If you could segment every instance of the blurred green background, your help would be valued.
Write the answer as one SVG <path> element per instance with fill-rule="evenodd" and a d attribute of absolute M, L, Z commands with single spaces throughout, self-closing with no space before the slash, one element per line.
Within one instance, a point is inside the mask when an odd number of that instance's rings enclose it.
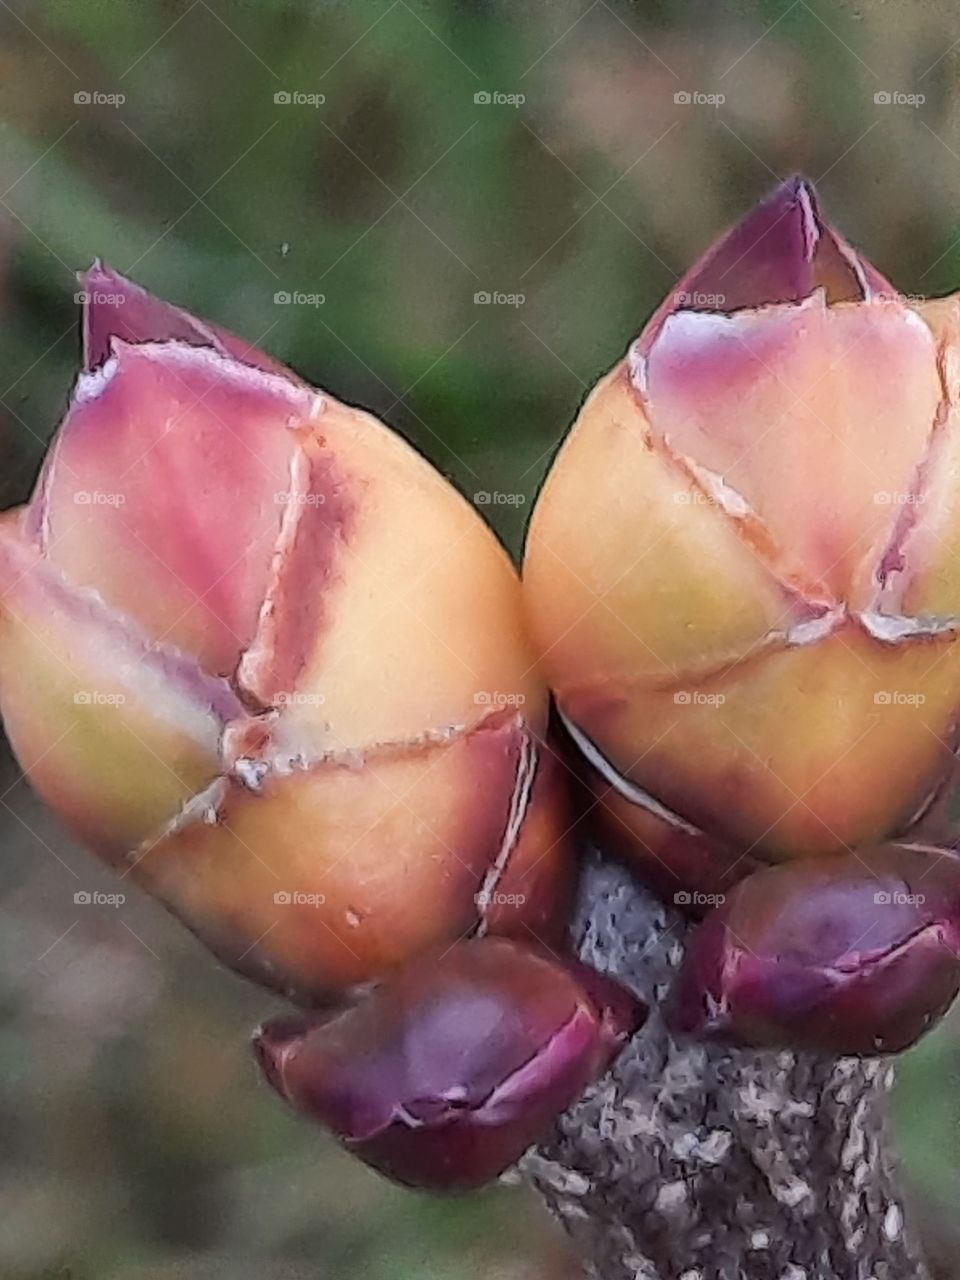
<path fill-rule="evenodd" d="M 3 505 L 24 499 L 67 396 L 78 358 L 74 274 L 97 254 L 154 290 L 258 342 L 318 384 L 387 418 L 475 500 L 515 552 L 539 480 L 584 391 L 614 360 L 693 255 L 779 178 L 799 169 L 819 182 L 827 210 L 906 293 L 939 293 L 960 285 L 960 25 L 953 4 L 774 0 L 583 0 L 516 5 L 447 0 L 323 4 L 307 0 L 0 0 L 0 419 Z M 45 813 L 7 757 L 0 776 L 0 1003 L 0 1274 L 10 1280 L 182 1280 L 322 1277 L 380 1280 L 541 1280 L 578 1274 L 564 1242 L 527 1193 L 512 1187 L 442 1203 L 394 1190 L 292 1119 L 256 1082 L 243 1040 L 271 1002 L 220 970 L 157 908 L 131 894 L 121 907 L 74 905 L 74 892 L 113 886 Z M 960 1187 L 960 1024 L 954 1019 L 908 1057 L 901 1072 L 896 1123 L 916 1202 L 945 1275 L 960 1275 L 954 1206 Z M 719 105 L 682 99 L 722 94 Z"/>

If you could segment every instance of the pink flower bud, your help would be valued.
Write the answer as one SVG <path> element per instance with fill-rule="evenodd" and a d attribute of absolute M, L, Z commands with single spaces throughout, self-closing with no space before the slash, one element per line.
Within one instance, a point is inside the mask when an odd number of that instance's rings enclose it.
<path fill-rule="evenodd" d="M 548 937 L 563 923 L 568 882 L 567 818 L 553 754 L 543 741 L 548 699 L 523 629 L 516 576 L 502 548 L 466 502 L 421 456 L 373 417 L 314 389 L 246 343 L 158 299 L 98 263 L 85 279 L 85 365 L 30 504 L 0 521 L 0 706 L 11 743 L 32 783 L 82 840 L 171 908 L 226 962 L 266 984 L 310 1000 L 323 998 L 477 928 Z"/>
<path fill-rule="evenodd" d="M 624 358 L 592 391 L 545 484 L 531 522 L 524 572 L 527 615 L 559 707 L 621 785 L 604 811 L 614 829 L 651 826 L 639 793 L 717 848 L 723 874 L 745 854 L 769 861 L 886 840 L 905 830 L 929 801 L 949 767 L 960 687 L 960 488 L 956 480 L 960 463 L 960 306 L 955 298 L 917 307 L 899 295 L 821 216 L 809 183 L 786 182 L 713 247 L 668 297 Z M 661 832 L 652 845 L 685 856 L 690 846 Z M 649 863 L 651 842 L 637 830 L 633 842 L 639 859 Z"/>

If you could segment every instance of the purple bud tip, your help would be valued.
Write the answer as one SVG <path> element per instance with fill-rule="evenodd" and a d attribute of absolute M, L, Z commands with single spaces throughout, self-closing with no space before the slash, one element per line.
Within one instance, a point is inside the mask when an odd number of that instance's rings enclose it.
<path fill-rule="evenodd" d="M 908 1047 L 942 1016 L 960 990 L 960 860 L 941 849 L 909 845 L 885 845 L 848 855 L 800 860 L 764 869 L 741 882 L 694 933 L 668 1007 L 668 1022 L 675 1031 L 752 1045 L 782 1046 L 863 1055 L 894 1053 Z"/>
<path fill-rule="evenodd" d="M 404 1184 L 440 1190 L 466 1189 L 493 1179 L 509 1167 L 611 1062 L 625 1042 L 644 1022 L 647 1009 L 624 987 L 574 961 L 561 960 L 508 939 L 489 937 L 459 943 L 444 954 L 426 956 L 391 973 L 355 1005 L 330 1018 L 290 1017 L 266 1024 L 255 1036 L 255 1051 L 266 1079 L 290 1105 L 332 1130 L 348 1149 L 382 1172 Z"/>
<path fill-rule="evenodd" d="M 670 314 L 686 310 L 727 313 L 775 304 L 800 302 L 821 288 L 828 303 L 897 295 L 895 288 L 822 217 L 815 188 L 805 177 L 795 176 L 782 183 L 733 226 L 704 255 L 679 282 L 649 322 L 638 344 L 637 355 L 645 355 Z"/>
<path fill-rule="evenodd" d="M 213 349 L 247 364 L 294 378 L 292 373 L 242 339 L 154 295 L 97 258 L 88 270 L 79 277 L 81 288 L 76 296 L 82 307 L 83 366 L 89 371 L 99 367 L 109 358 L 114 338 L 132 344 L 175 341 Z"/>
<path fill-rule="evenodd" d="M 82 306 L 84 364 L 89 370 L 98 367 L 109 357 L 113 337 L 131 343 L 177 339 L 196 345 L 213 346 L 216 340 L 210 328 L 180 309 L 154 296 L 98 259 L 80 278 L 81 290 L 78 296 Z"/>

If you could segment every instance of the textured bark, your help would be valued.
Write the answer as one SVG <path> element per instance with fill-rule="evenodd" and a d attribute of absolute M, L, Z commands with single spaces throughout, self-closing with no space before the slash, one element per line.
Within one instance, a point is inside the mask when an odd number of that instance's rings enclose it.
<path fill-rule="evenodd" d="M 895 1185 L 885 1108 L 894 1073 L 890 1061 L 840 1059 L 788 1052 L 753 1052 L 673 1042 L 655 1010 L 681 958 L 687 925 L 614 864 L 592 857 L 584 873 L 577 924 L 581 956 L 596 967 L 622 977 L 652 1004 L 651 1020 L 620 1057 L 613 1070 L 563 1116 L 550 1140 L 524 1158 L 523 1170 L 574 1239 L 592 1276 L 617 1280 L 930 1280 L 918 1246 L 905 1228 L 902 1204 Z"/>

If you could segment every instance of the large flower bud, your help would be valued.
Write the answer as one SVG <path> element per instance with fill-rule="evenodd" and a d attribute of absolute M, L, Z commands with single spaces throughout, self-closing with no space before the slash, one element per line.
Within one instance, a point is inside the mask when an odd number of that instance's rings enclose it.
<path fill-rule="evenodd" d="M 563 918 L 566 823 L 550 753 L 541 740 L 548 700 L 522 629 L 518 582 L 504 551 L 470 507 L 422 457 L 374 418 L 311 388 L 247 344 L 180 311 L 98 264 L 85 283 L 86 363 L 30 504 L 0 521 L 0 706 L 13 748 L 33 784 L 83 841 L 169 906 L 227 962 L 271 986 L 317 1000 L 476 928 L 546 935 Z"/>
<path fill-rule="evenodd" d="M 960 693 L 960 448 L 958 311 L 955 301 L 912 307 L 822 219 L 809 184 L 797 179 L 781 187 L 713 248 L 664 303 L 626 355 L 590 394 L 544 485 L 531 524 L 524 571 L 527 612 L 552 687 L 566 720 L 592 753 L 609 819 L 647 862 L 657 857 L 688 883 L 705 855 L 715 881 L 747 869 L 743 854 L 773 860 L 879 842 L 906 828 L 931 800 L 950 762 Z"/>
<path fill-rule="evenodd" d="M 333 1131 L 349 1150 L 398 1182 L 439 1190 L 465 1189 L 493 1179 L 511 1165 L 605 1068 L 646 1016 L 645 1007 L 627 989 L 571 960 L 563 961 L 506 939 L 488 938 L 462 942 L 440 955 L 427 954 L 398 969 L 353 1005 L 330 1017 L 283 1017 L 265 1025 L 255 1036 L 255 1049 L 267 1079 L 290 1105 Z"/>
<path fill-rule="evenodd" d="M 921 846 L 887 845 L 847 854 L 804 859 L 758 871 L 737 885 L 692 936 L 672 1000 L 670 1020 L 676 1030 L 760 1046 L 781 1045 L 864 1055 L 896 1052 L 909 1046 L 944 1013 L 960 990 L 960 861 L 953 853 Z"/>

